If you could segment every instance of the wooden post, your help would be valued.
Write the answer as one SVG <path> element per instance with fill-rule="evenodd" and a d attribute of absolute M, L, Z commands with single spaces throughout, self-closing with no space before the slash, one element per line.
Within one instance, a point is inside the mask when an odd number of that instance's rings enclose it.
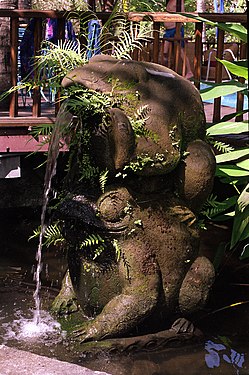
<path fill-rule="evenodd" d="M 65 39 L 65 19 L 63 18 L 59 18 L 58 20 L 57 18 L 58 32 L 58 40 L 60 40 L 64 41 Z M 56 92 L 55 103 L 55 114 L 56 116 L 58 112 L 60 107 L 60 91 L 58 91 Z"/>
<path fill-rule="evenodd" d="M 240 92 L 238 92 L 237 95 L 236 112 L 239 112 L 243 110 L 244 102 L 244 94 L 243 94 Z M 247 57 L 247 44 L 245 43 L 241 43 L 240 50 L 240 59 L 246 59 Z M 241 121 L 243 121 L 243 114 L 240 115 L 235 118 L 235 120 L 236 122 Z M 245 83 L 245 79 L 243 77 L 239 77 L 239 82 L 244 83 Z M 245 25 L 244 25 L 245 27 L 247 26 Z"/>
<path fill-rule="evenodd" d="M 153 50 L 153 61 L 154 63 L 158 63 L 159 55 L 159 43 L 160 27 L 160 23 L 158 22 L 153 22 L 153 37 L 154 41 Z"/>
<path fill-rule="evenodd" d="M 194 66 L 194 73 L 195 85 L 199 90 L 200 88 L 201 71 L 202 57 L 202 37 L 203 23 L 201 22 L 197 22 L 195 25 L 195 47 Z"/>
<path fill-rule="evenodd" d="M 39 54 L 40 53 L 42 37 L 42 19 L 38 17 L 35 21 L 34 38 L 34 54 L 35 56 Z M 40 89 L 39 85 L 33 89 L 33 99 L 32 116 L 35 117 L 40 117 L 41 115 L 41 96 Z M 39 79 L 37 71 L 35 69 L 34 75 L 35 81 Z"/>
<path fill-rule="evenodd" d="M 16 86 L 17 84 L 18 64 L 17 58 L 18 48 L 18 31 L 19 21 L 18 17 L 14 17 L 10 19 L 11 41 L 10 53 L 11 55 L 11 83 L 12 87 Z M 10 101 L 9 113 L 9 117 L 14 117 L 18 115 L 18 92 L 16 91 L 11 94 Z"/>
<path fill-rule="evenodd" d="M 218 28 L 217 45 L 217 58 L 222 59 L 223 55 L 224 47 L 224 31 Z M 214 99 L 214 105 L 213 122 L 219 122 L 221 117 L 221 97 L 219 97 Z M 219 62 L 217 61 L 216 65 L 215 78 L 215 82 L 217 83 L 221 83 L 222 81 L 222 71 L 223 65 Z"/>
<path fill-rule="evenodd" d="M 175 58 L 174 65 L 174 69 L 179 75 L 180 73 L 180 66 L 179 61 L 180 63 L 181 49 L 181 32 L 180 34 L 181 27 L 181 23 L 176 23 L 176 31 L 174 39 L 175 39 L 174 44 L 174 60 Z"/>

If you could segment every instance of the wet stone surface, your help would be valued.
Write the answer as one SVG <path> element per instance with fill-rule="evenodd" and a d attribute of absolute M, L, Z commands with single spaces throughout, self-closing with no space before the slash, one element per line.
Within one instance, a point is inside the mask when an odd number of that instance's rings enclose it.
<path fill-rule="evenodd" d="M 109 375 L 104 372 L 95 371 L 76 365 L 54 359 L 49 358 L 24 351 L 19 350 L 2 345 L 0 347 L 0 371 L 1 375 L 31 375 L 59 375 L 63 374 L 80 375 Z"/>

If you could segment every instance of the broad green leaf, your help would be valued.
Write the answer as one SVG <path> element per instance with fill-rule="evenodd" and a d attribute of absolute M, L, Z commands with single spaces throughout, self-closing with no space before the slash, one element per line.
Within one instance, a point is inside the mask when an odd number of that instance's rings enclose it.
<path fill-rule="evenodd" d="M 226 213 L 213 218 L 211 219 L 216 222 L 226 221 L 231 219 L 234 218 L 235 214 L 235 211 L 231 211 L 231 212 Z"/>
<path fill-rule="evenodd" d="M 225 60 L 221 60 L 217 58 L 217 62 L 218 61 L 224 65 L 231 73 L 237 76 L 242 77 L 246 79 L 248 78 L 248 67 L 241 64 L 240 65 L 238 60 L 238 62 L 232 62 Z M 243 60 L 243 62 L 245 61 L 246 63 L 246 60 Z"/>
<path fill-rule="evenodd" d="M 236 163 L 237 166 L 244 169 L 249 170 L 249 159 L 247 159 Z"/>
<path fill-rule="evenodd" d="M 235 23 L 227 24 L 229 23 L 219 23 L 218 22 L 217 27 L 233 35 L 238 37 L 240 40 L 246 43 L 247 43 L 248 33 L 247 29 L 243 25 Z"/>
<path fill-rule="evenodd" d="M 229 24 L 227 23 L 219 23 L 210 21 L 205 18 L 191 14 L 187 13 L 179 13 L 188 18 L 192 18 L 206 23 L 212 26 L 217 27 L 237 37 L 242 41 L 246 43 L 247 43 L 247 35 L 248 33 L 246 27 L 240 24 L 234 23 Z"/>
<path fill-rule="evenodd" d="M 221 120 L 222 120 L 222 122 L 231 120 L 232 118 L 242 115 L 246 113 L 248 113 L 248 109 L 246 109 L 241 111 L 230 113 L 229 114 L 224 116 Z"/>
<path fill-rule="evenodd" d="M 223 177 L 242 177 L 249 176 L 249 171 L 247 171 L 236 166 L 232 165 L 227 165 L 221 166 L 217 165 L 216 168 L 216 176 Z"/>
<path fill-rule="evenodd" d="M 227 122 L 221 122 L 216 124 L 212 126 L 207 129 L 207 134 L 212 135 L 210 136 L 219 135 L 234 134 L 238 134 L 249 131 L 249 126 L 248 121 L 236 122 L 231 122 L 225 121 Z"/>
<path fill-rule="evenodd" d="M 203 101 L 216 98 L 219 97 L 228 95 L 245 90 L 248 86 L 239 82 L 235 80 L 232 80 L 228 82 L 218 83 L 202 90 L 200 90 L 200 94 Z"/>
<path fill-rule="evenodd" d="M 237 201 L 237 204 L 238 210 L 236 211 L 236 215 L 239 212 L 244 212 L 247 207 L 249 208 L 249 182 L 242 192 L 239 197 Z"/>
<path fill-rule="evenodd" d="M 237 204 L 235 208 L 235 216 L 233 224 L 232 235 L 231 240 L 230 249 L 234 247 L 239 241 L 246 239 L 249 235 L 249 229 L 248 231 L 249 225 L 249 182 L 240 195 L 238 199 Z"/>
<path fill-rule="evenodd" d="M 249 155 L 249 148 L 246 149 L 233 151 L 232 151 L 228 153 L 217 155 L 216 156 L 216 162 L 219 163 L 223 163 L 225 162 L 237 160 L 247 155 Z"/>

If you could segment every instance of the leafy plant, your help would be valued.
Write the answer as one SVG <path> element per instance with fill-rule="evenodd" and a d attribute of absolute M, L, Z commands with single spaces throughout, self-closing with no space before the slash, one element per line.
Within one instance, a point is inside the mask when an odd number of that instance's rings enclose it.
<path fill-rule="evenodd" d="M 231 238 L 229 248 L 233 249 L 241 242 L 249 238 L 249 185 L 247 184 L 249 175 L 249 151 L 248 144 L 245 143 L 244 147 L 234 147 L 222 141 L 221 139 L 232 135 L 245 134 L 248 132 L 248 121 L 233 122 L 229 121 L 241 113 L 235 113 L 227 116 L 219 123 L 211 125 L 207 130 L 207 136 L 209 141 L 217 151 L 216 160 L 217 164 L 216 171 L 216 176 L 222 183 L 230 185 L 234 190 L 234 194 L 221 202 L 214 195 L 207 201 L 202 213 L 211 220 L 218 221 L 232 219 L 233 223 Z M 203 100 L 220 97 L 238 92 L 242 92 L 244 95 L 248 95 L 248 82 L 242 83 L 235 79 L 233 81 L 217 84 L 213 84 L 208 88 L 200 92 Z M 227 61 L 216 59 L 222 64 L 232 73 L 239 77 L 248 78 L 248 64 L 247 60 L 237 61 L 232 63 Z M 247 39 L 247 31 L 243 26 L 239 25 L 215 24 L 220 28 L 229 32 L 235 35 L 245 42 Z M 249 247 L 245 245 L 241 253 L 241 259 L 249 258 Z M 248 109 L 241 112 L 248 113 Z M 218 251 L 224 253 L 223 248 Z"/>
<path fill-rule="evenodd" d="M 80 249 L 85 248 L 91 249 L 93 253 L 92 258 L 92 260 L 94 260 L 101 255 L 104 250 L 106 250 L 106 246 L 107 248 L 105 241 L 100 235 L 96 233 L 97 234 L 91 233 L 93 234 L 88 235 L 86 239 L 80 244 Z"/>
<path fill-rule="evenodd" d="M 45 239 L 44 243 L 43 241 L 43 246 L 50 247 L 48 246 L 54 245 L 58 245 L 59 243 L 63 243 L 65 240 L 61 232 L 61 223 L 58 221 L 54 223 L 47 226 L 44 232 L 43 236 Z M 37 238 L 39 238 L 41 231 L 41 227 L 40 225 L 37 229 L 33 230 L 33 235 L 29 236 L 29 240 Z"/>

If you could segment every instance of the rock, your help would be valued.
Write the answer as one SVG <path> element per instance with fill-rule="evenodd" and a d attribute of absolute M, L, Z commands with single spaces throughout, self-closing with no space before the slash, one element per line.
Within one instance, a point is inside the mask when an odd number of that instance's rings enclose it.
<path fill-rule="evenodd" d="M 110 375 L 105 372 L 95 371 L 76 365 L 39 355 L 1 345 L 0 348 L 0 375 L 60 375 L 64 374 L 77 375 Z"/>

